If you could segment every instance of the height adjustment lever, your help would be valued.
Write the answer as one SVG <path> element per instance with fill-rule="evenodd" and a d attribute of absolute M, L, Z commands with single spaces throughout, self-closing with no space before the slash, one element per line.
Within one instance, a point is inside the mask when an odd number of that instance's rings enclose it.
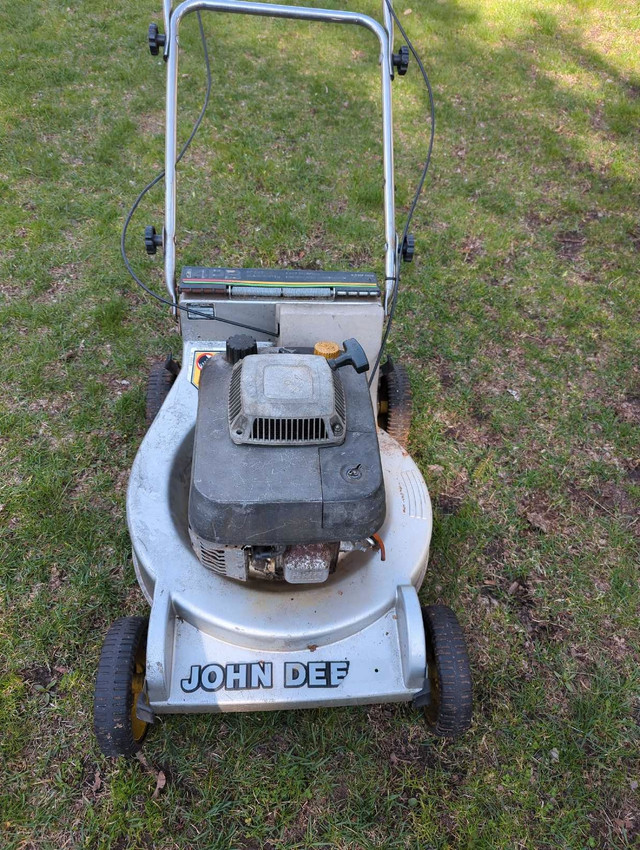
<path fill-rule="evenodd" d="M 401 45 L 399 53 L 392 53 L 392 65 L 397 71 L 399 76 L 404 76 L 407 72 L 409 66 L 410 54 L 409 49 L 407 45 Z"/>
<path fill-rule="evenodd" d="M 401 248 L 401 253 L 403 261 L 409 263 L 413 261 L 415 250 L 415 237 L 411 234 L 407 234 L 404 239 Z"/>
<path fill-rule="evenodd" d="M 162 235 L 158 234 L 154 226 L 149 225 L 145 227 L 145 234 L 144 239 L 146 252 L 150 255 L 155 255 L 158 247 L 163 247 L 163 240 Z"/>
<path fill-rule="evenodd" d="M 327 360 L 328 364 L 332 370 L 336 370 L 344 366 L 351 365 L 358 374 L 365 372 L 369 370 L 369 363 L 364 350 L 360 344 L 354 337 L 343 342 L 344 352 L 334 359 Z"/>
<path fill-rule="evenodd" d="M 156 23 L 150 23 L 148 30 L 148 42 L 151 55 L 155 56 L 159 55 L 160 48 L 165 46 L 166 40 L 166 36 L 160 33 Z"/>

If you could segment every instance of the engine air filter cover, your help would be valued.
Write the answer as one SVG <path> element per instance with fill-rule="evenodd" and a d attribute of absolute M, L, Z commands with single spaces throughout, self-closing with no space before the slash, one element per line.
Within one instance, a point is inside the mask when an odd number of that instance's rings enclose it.
<path fill-rule="evenodd" d="M 311 355 L 282 353 L 275 356 L 248 356 L 235 365 L 229 387 L 229 424 L 231 439 L 237 444 L 293 446 L 298 445 L 340 445 L 345 441 L 346 421 L 344 391 L 339 376 L 329 368 L 326 359 Z"/>

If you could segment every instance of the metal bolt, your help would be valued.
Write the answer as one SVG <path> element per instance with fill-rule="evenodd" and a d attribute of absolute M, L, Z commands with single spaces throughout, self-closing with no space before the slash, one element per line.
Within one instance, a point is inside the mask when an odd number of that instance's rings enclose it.
<path fill-rule="evenodd" d="M 360 464 L 347 470 L 346 475 L 351 478 L 358 479 L 362 477 L 361 464 Z"/>

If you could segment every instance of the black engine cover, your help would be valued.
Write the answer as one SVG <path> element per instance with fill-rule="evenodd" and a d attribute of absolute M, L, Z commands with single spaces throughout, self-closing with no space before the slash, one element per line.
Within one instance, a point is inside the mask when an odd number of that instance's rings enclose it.
<path fill-rule="evenodd" d="M 232 368 L 221 354 L 208 361 L 201 374 L 195 436 L 189 506 L 189 521 L 192 531 L 207 542 L 231 545 L 269 545 L 350 541 L 366 538 L 380 529 L 385 517 L 385 492 L 374 416 L 366 378 L 348 366 L 339 370 L 346 400 L 346 438 L 340 446 L 289 446 L 235 445 L 229 433 L 229 390 Z M 278 358 L 276 353 L 251 356 Z"/>

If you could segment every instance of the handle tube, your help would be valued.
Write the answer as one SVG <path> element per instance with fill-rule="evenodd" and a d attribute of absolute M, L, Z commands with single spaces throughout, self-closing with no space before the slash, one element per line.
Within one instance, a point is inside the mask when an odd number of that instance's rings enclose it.
<path fill-rule="evenodd" d="M 221 12 L 288 19 L 357 25 L 366 28 L 378 38 L 380 49 L 379 61 L 381 72 L 383 150 L 385 251 L 385 281 L 387 298 L 395 280 L 397 256 L 396 247 L 391 82 L 390 70 L 391 48 L 388 29 L 369 16 L 355 12 L 235 0 L 185 0 L 171 12 L 169 0 L 165 0 L 164 13 L 170 15 L 167 36 L 165 174 L 164 274 L 166 287 L 172 299 L 176 301 L 176 260 L 175 249 L 176 227 L 176 182 L 178 47 L 180 23 L 187 14 L 199 11 Z"/>

